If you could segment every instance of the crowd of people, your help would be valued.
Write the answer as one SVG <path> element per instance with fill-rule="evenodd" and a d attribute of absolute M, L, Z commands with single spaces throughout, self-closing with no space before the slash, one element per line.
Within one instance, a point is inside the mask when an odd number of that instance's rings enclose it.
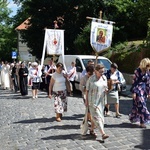
<path fill-rule="evenodd" d="M 47 97 L 51 99 L 54 98 L 54 108 L 56 115 L 56 121 L 60 122 L 62 119 L 63 113 L 67 111 L 67 88 L 66 84 L 68 80 L 70 84 L 70 96 L 73 96 L 73 92 L 75 91 L 75 87 L 74 80 L 76 76 L 76 66 L 75 62 L 72 62 L 67 70 L 64 70 L 64 64 L 60 63 L 55 64 L 51 58 L 47 65 L 42 66 L 37 62 L 29 62 L 28 64 L 24 62 L 16 63 L 1 62 L 0 67 L 0 82 L 1 88 L 5 90 L 10 89 L 16 92 L 20 92 L 22 96 L 28 95 L 28 88 L 31 87 L 32 91 L 32 98 L 34 99 L 38 98 L 38 89 L 44 90 L 44 88 L 47 93 Z M 102 136 L 103 141 L 110 136 L 105 133 L 104 126 L 104 117 L 109 115 L 109 108 L 111 104 L 114 104 L 117 118 L 121 117 L 119 110 L 119 95 L 120 85 L 122 84 L 121 79 L 122 74 L 118 69 L 117 63 L 112 63 L 109 70 L 106 71 L 104 66 L 101 64 L 96 64 L 90 59 L 85 70 L 83 70 L 80 82 L 80 89 L 82 93 L 83 101 L 87 110 L 85 114 L 87 118 L 86 122 L 89 121 L 91 122 L 89 132 L 91 136 L 98 137 L 94 131 L 95 128 L 98 128 Z M 133 123 L 138 122 L 140 127 L 146 128 L 146 123 L 150 123 L 150 114 L 146 106 L 146 102 L 148 98 L 150 98 L 150 58 L 145 58 L 141 60 L 139 67 L 135 70 L 134 74 L 132 87 L 131 89 L 133 101 L 133 106 L 129 115 L 129 120 Z"/>

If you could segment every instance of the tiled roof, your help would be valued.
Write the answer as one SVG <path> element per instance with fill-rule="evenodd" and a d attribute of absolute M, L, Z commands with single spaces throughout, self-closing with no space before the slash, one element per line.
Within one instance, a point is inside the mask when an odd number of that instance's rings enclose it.
<path fill-rule="evenodd" d="M 17 27 L 16 26 L 15 30 L 25 30 L 30 26 L 29 22 L 31 18 L 30 16 L 28 19 L 27 19 L 21 24 Z"/>

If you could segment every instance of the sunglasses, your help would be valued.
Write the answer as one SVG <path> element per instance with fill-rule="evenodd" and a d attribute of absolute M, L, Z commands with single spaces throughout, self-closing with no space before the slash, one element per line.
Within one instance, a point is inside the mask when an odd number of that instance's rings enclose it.
<path fill-rule="evenodd" d="M 146 67 L 150 67 L 150 65 L 146 65 Z"/>
<path fill-rule="evenodd" d="M 104 70 L 97 70 L 97 72 L 99 72 L 101 74 L 105 73 L 104 72 Z"/>

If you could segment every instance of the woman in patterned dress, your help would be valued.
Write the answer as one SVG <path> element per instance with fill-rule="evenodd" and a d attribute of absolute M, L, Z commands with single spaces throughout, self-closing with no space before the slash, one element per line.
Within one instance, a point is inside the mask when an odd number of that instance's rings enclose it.
<path fill-rule="evenodd" d="M 95 123 L 91 126 L 90 133 L 90 134 L 96 137 L 96 134 L 94 132 L 94 127 L 96 126 L 99 130 L 102 135 L 102 139 L 105 139 L 109 137 L 104 131 L 104 114 L 103 112 L 105 104 L 106 92 L 108 91 L 107 84 L 107 78 L 103 75 L 104 71 L 104 66 L 100 64 L 98 64 L 95 68 L 95 74 L 91 76 L 88 80 L 86 84 L 86 96 L 85 105 L 88 106 L 89 106 L 89 108 L 92 120 Z"/>
<path fill-rule="evenodd" d="M 66 80 L 67 76 L 64 74 L 63 69 L 63 64 L 61 63 L 57 63 L 56 68 L 57 68 L 55 72 L 52 75 L 49 87 L 49 96 L 50 100 L 52 97 L 52 93 L 53 91 L 54 99 L 54 107 L 56 115 L 56 121 L 60 122 L 61 120 L 62 114 L 67 111 L 67 99 L 66 94 L 67 96 L 66 85 Z"/>
<path fill-rule="evenodd" d="M 142 128 L 146 128 L 145 124 L 148 123 L 150 123 L 150 114 L 146 106 L 146 102 L 148 97 L 150 97 L 150 75 L 149 71 L 150 67 L 150 60 L 149 58 L 145 58 L 141 60 L 139 67 L 135 70 L 133 78 L 133 82 L 131 91 L 132 93 L 133 102 L 133 106 L 131 112 L 131 114 L 129 114 L 129 120 L 133 123 L 134 123 L 138 122 Z"/>

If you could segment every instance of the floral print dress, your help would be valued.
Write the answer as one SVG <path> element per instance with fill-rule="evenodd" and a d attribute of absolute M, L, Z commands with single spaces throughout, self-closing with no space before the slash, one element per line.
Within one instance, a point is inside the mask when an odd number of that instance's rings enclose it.
<path fill-rule="evenodd" d="M 143 74 L 140 68 L 137 68 L 134 73 L 133 81 L 132 88 L 133 86 L 132 93 L 136 93 L 136 99 L 133 99 L 133 106 L 131 112 L 131 114 L 129 114 L 129 119 L 132 123 L 136 123 L 137 122 L 142 124 L 145 123 L 143 124 L 148 123 L 150 123 L 150 114 L 146 106 L 147 97 L 150 93 L 150 73 L 148 72 L 147 72 Z"/>

